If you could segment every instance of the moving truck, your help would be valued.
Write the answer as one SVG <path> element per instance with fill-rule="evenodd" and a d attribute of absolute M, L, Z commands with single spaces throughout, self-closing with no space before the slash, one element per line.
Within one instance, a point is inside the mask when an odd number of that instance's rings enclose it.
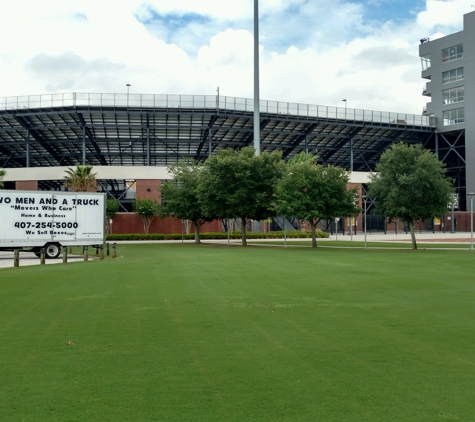
<path fill-rule="evenodd" d="M 16 249 L 33 252 L 39 257 L 41 248 L 45 248 L 46 258 L 57 258 L 60 254 L 62 246 L 98 246 L 105 242 L 105 228 L 106 194 L 102 193 L 80 192 L 0 190 L 0 250 L 12 251 Z"/>

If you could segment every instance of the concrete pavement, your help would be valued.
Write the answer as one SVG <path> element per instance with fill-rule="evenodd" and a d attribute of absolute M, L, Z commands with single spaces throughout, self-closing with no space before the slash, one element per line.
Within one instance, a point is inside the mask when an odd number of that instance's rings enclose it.
<path fill-rule="evenodd" d="M 445 233 L 436 231 L 434 234 L 432 231 L 421 231 L 423 232 L 416 231 L 415 236 L 418 243 L 430 242 L 441 243 L 471 243 L 471 232 L 459 232 L 453 233 L 447 232 Z M 371 233 L 367 232 L 366 237 L 368 242 L 397 242 L 395 241 L 408 242 L 412 241 L 410 233 L 400 232 L 388 232 L 385 235 L 384 232 L 375 232 Z M 333 240 L 337 239 L 343 241 L 349 241 L 353 240 L 358 241 L 364 241 L 365 233 L 358 232 L 357 234 L 352 236 L 345 234 L 331 235 L 329 239 Z"/>
<path fill-rule="evenodd" d="M 20 252 L 20 266 L 23 267 L 23 266 L 40 265 L 40 258 L 36 257 L 32 252 Z M 0 269 L 12 267 L 14 266 L 13 257 L 13 252 L 0 251 Z M 68 263 L 71 262 L 83 261 L 83 255 L 68 255 Z M 46 259 L 45 262 L 48 265 L 62 263 L 62 255 L 58 259 Z M 89 255 L 89 260 L 95 259 L 95 255 Z"/>

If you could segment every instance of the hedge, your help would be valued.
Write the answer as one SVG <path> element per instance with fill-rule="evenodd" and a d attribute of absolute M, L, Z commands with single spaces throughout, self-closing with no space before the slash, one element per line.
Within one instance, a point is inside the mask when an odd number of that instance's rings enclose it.
<path fill-rule="evenodd" d="M 107 241 L 114 241 L 137 240 L 181 240 L 182 238 L 186 240 L 194 240 L 194 234 L 185 234 L 183 235 L 179 233 L 167 234 L 162 234 L 154 233 L 145 235 L 145 234 L 134 233 L 132 234 L 115 234 L 107 235 Z M 271 232 L 247 232 L 247 239 L 279 239 L 284 238 L 284 231 L 275 231 Z M 220 240 L 228 238 L 227 232 L 205 232 L 200 234 L 200 238 L 203 240 L 209 240 L 211 239 Z M 299 231 L 295 230 L 286 232 L 286 238 L 311 238 L 311 231 Z M 316 235 L 317 238 L 328 238 L 329 234 L 325 232 L 317 230 Z M 241 239 L 241 232 L 234 231 L 229 236 L 232 239 Z"/>

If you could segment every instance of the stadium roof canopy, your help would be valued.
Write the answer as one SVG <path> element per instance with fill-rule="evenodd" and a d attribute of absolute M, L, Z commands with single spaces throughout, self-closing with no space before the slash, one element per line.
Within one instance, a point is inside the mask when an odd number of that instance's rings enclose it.
<path fill-rule="evenodd" d="M 239 148 L 253 144 L 253 100 L 249 99 L 222 96 L 74 93 L 0 98 L 0 168 L 71 166 L 78 164 L 88 164 L 96 166 L 167 166 L 182 157 L 190 157 L 202 162 L 223 148 Z M 319 155 L 319 162 L 336 165 L 356 171 L 368 171 L 373 169 L 383 151 L 395 142 L 420 143 L 430 146 L 435 124 L 427 116 L 413 115 L 271 101 L 260 101 L 260 139 L 261 151 L 281 150 L 285 159 L 303 151 Z"/>

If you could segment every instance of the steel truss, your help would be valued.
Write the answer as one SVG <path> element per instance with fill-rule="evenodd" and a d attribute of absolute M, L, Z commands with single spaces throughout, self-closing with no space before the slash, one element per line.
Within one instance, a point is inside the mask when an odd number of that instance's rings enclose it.
<path fill-rule="evenodd" d="M 228 97 L 196 96 L 160 96 L 132 95 L 126 99 L 117 94 L 57 94 L 47 96 L 23 97 L 0 99 L 0 167 L 14 167 L 73 166 L 77 164 L 135 166 L 166 166 L 185 156 L 202 162 L 223 148 L 239 148 L 253 144 L 253 100 Z M 262 101 L 260 115 L 260 139 L 261 151 L 281 150 L 285 160 L 303 151 L 317 154 L 321 163 L 341 166 L 352 171 L 368 171 L 373 170 L 382 152 L 395 142 L 421 143 L 436 151 L 438 142 L 439 157 L 450 163 L 451 172 L 459 168 L 458 183 L 464 186 L 464 153 L 459 146 L 464 143 L 439 134 L 439 141 L 435 139 L 434 125 L 422 116 Z M 120 181 L 107 181 L 109 187 L 120 195 L 123 191 Z M 45 188 L 54 188 L 55 181 L 40 183 Z"/>

